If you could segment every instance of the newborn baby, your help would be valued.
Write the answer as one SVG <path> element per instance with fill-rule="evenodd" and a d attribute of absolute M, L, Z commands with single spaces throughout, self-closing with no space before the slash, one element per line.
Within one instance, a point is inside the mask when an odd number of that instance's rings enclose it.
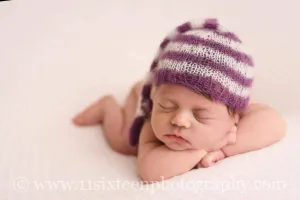
<path fill-rule="evenodd" d="M 80 113 L 73 120 L 76 125 L 90 125 L 99 123 L 103 125 L 104 134 L 111 147 L 118 152 L 137 155 L 139 174 L 144 181 L 158 181 L 162 178 L 167 179 L 184 173 L 195 168 L 212 166 L 216 162 L 226 157 L 259 149 L 272 144 L 279 140 L 284 136 L 286 129 L 284 120 L 274 109 L 262 104 L 250 102 L 250 91 L 253 81 L 253 71 L 254 65 L 251 57 L 244 49 L 241 40 L 233 33 L 228 31 L 214 19 L 208 19 L 203 21 L 187 22 L 175 28 L 162 42 L 147 77 L 133 86 L 123 107 L 118 104 L 114 97 L 110 95 L 103 97 Z"/>

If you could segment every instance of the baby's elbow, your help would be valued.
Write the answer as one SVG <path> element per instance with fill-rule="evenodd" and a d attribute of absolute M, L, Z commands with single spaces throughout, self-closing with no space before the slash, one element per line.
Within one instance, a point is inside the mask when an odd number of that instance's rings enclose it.
<path fill-rule="evenodd" d="M 287 125 L 285 120 L 281 117 L 280 116 L 279 121 L 278 136 L 279 140 L 283 139 L 286 135 L 287 131 Z"/>
<path fill-rule="evenodd" d="M 158 182 L 162 180 L 162 175 L 159 174 L 161 173 L 157 173 L 161 170 L 156 166 L 153 165 L 155 164 L 147 161 L 148 160 L 138 161 L 138 173 L 140 177 L 145 184 L 150 184 L 156 182 Z"/>
<path fill-rule="evenodd" d="M 270 122 L 271 127 L 273 127 L 274 133 L 273 131 L 274 136 L 278 141 L 284 138 L 287 132 L 287 124 L 283 116 L 276 110 L 272 108 L 268 107 L 267 107 L 265 111 L 268 113 L 267 115 L 270 119 L 271 124 Z"/>
<path fill-rule="evenodd" d="M 274 121 L 277 121 L 277 132 L 276 130 L 277 134 L 278 140 L 280 140 L 284 138 L 287 132 L 287 124 L 285 120 L 281 114 L 277 111 L 274 111 L 273 109 L 274 115 L 274 119 L 275 117 Z"/>
<path fill-rule="evenodd" d="M 150 172 L 145 172 L 147 173 L 140 173 L 141 181 L 142 179 L 143 184 L 151 184 L 159 181 L 159 179 L 154 175 Z"/>
<path fill-rule="evenodd" d="M 141 178 L 144 184 L 149 184 L 160 181 L 162 179 L 160 179 L 161 177 L 156 174 L 152 167 L 148 166 L 146 166 L 142 164 L 143 165 L 139 166 L 138 172 L 139 170 L 139 175 Z"/>

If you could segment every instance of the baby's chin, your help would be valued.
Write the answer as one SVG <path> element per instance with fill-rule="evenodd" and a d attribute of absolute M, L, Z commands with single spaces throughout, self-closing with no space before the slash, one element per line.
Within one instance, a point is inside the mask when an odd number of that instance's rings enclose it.
<path fill-rule="evenodd" d="M 163 143 L 170 149 L 176 151 L 181 151 L 191 149 L 190 147 L 184 146 L 174 142 L 170 142 L 172 143 Z"/>

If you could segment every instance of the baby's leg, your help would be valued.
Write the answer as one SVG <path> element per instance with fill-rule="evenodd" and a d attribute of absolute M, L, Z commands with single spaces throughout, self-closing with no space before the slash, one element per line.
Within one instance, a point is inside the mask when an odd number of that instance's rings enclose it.
<path fill-rule="evenodd" d="M 82 112 L 76 116 L 73 120 L 75 124 L 83 126 L 86 125 L 90 125 L 99 123 L 102 124 L 104 134 L 110 146 L 115 150 L 121 153 L 128 154 L 136 154 L 137 150 L 136 147 L 129 146 L 129 129 L 135 115 L 136 107 L 138 102 L 138 96 L 141 90 L 142 84 L 141 82 L 137 82 L 131 90 L 126 100 L 125 104 L 123 108 L 119 105 L 114 97 L 110 95 L 109 96 L 105 96 L 87 108 Z"/>

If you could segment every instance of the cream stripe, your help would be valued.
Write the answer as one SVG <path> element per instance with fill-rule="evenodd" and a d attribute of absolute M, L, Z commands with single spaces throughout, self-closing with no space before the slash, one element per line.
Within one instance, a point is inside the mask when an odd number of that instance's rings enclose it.
<path fill-rule="evenodd" d="M 212 31 L 206 30 L 202 29 L 204 30 L 194 30 L 188 31 L 184 34 L 187 35 L 191 35 L 203 38 L 204 39 L 211 40 L 221 44 L 225 46 L 227 46 L 235 50 L 240 52 L 244 52 L 245 54 L 249 54 L 247 49 L 245 49 L 244 45 L 243 45 L 240 43 L 223 36 L 217 34 Z"/>
<path fill-rule="evenodd" d="M 193 20 L 190 20 L 190 24 L 192 28 L 193 29 L 197 29 L 202 28 L 205 22 L 205 20 L 203 19 L 197 19 Z"/>
<path fill-rule="evenodd" d="M 247 64 L 240 62 L 237 61 L 233 58 L 229 56 L 223 54 L 211 48 L 203 46 L 199 46 L 177 42 L 170 42 L 167 46 L 165 50 L 166 51 L 170 51 L 183 52 L 197 56 L 200 56 L 207 57 L 219 64 L 224 64 L 239 73 L 244 77 L 247 78 L 252 78 L 254 70 L 253 67 L 247 65 Z"/>
<path fill-rule="evenodd" d="M 225 87 L 232 93 L 238 96 L 245 98 L 249 96 L 249 89 L 246 87 L 244 87 L 237 83 L 227 76 L 220 72 L 212 69 L 206 66 L 196 65 L 198 64 L 177 61 L 165 59 L 160 62 L 157 69 L 168 69 L 173 70 L 179 72 L 184 72 L 198 76 L 208 77 L 212 77 L 212 79 L 218 82 L 219 82 Z"/>

